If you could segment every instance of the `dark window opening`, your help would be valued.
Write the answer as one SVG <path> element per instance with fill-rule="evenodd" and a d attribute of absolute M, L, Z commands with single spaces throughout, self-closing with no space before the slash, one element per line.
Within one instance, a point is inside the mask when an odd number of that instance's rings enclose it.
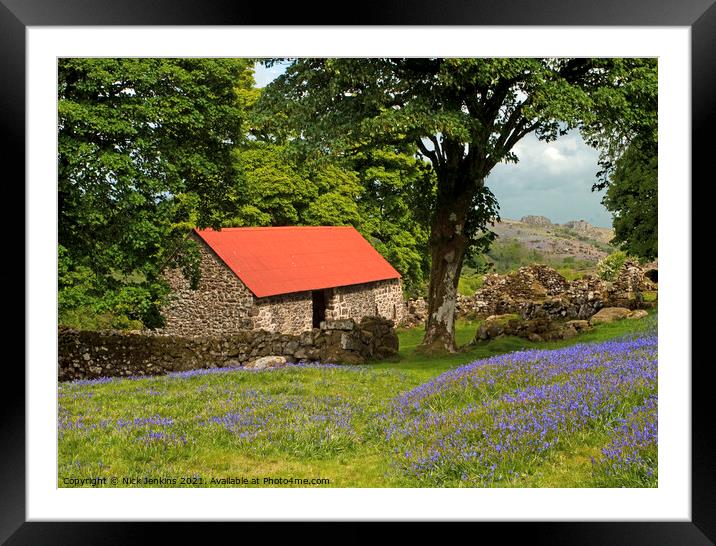
<path fill-rule="evenodd" d="M 321 290 L 316 291 L 312 291 L 312 297 L 313 317 L 312 322 L 313 328 L 319 328 L 322 321 L 325 321 L 326 313 L 326 304 L 325 291 Z"/>

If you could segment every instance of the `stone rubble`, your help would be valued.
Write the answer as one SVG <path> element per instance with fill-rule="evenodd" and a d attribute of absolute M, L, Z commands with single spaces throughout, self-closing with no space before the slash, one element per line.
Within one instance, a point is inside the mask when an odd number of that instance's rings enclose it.
<path fill-rule="evenodd" d="M 642 318 L 648 314 L 644 309 L 652 308 L 655 304 L 644 301 L 643 291 L 657 291 L 657 286 L 646 273 L 649 269 L 631 260 L 627 260 L 614 282 L 606 282 L 593 275 L 585 275 L 580 279 L 568 281 L 553 268 L 539 264 L 522 267 L 510 274 L 486 274 L 483 285 L 473 296 L 457 296 L 456 316 L 471 319 L 485 319 L 476 335 L 476 340 L 488 339 L 501 335 L 515 335 L 536 340 L 563 339 L 589 329 L 591 324 L 599 323 L 611 311 L 599 314 L 603 310 L 614 308 L 624 309 L 623 318 Z M 407 301 L 405 316 L 402 326 L 411 327 L 425 322 L 427 315 L 427 304 L 423 298 Z"/>
<path fill-rule="evenodd" d="M 656 291 L 657 285 L 647 277 L 643 268 L 633 261 L 627 261 L 614 283 L 604 282 L 596 276 L 586 275 L 580 279 L 568 281 L 554 269 L 544 265 L 533 265 L 522 267 L 515 272 L 506 275 L 486 274 L 482 287 L 472 296 L 457 295 L 456 316 L 471 319 L 483 319 L 490 316 L 514 313 L 525 319 L 542 318 L 568 320 L 587 320 L 604 307 L 625 307 L 632 310 L 651 308 L 653 304 L 643 300 L 643 291 Z M 404 325 L 409 327 L 424 322 L 427 316 L 427 303 L 421 298 L 407 302 Z"/>

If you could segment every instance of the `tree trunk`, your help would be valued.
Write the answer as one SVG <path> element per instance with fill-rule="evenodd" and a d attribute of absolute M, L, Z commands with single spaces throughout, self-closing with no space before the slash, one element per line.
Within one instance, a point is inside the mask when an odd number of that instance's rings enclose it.
<path fill-rule="evenodd" d="M 457 352 L 454 333 L 454 324 L 457 296 L 457 287 L 469 241 L 465 234 L 465 224 L 469 207 L 472 201 L 472 195 L 468 190 L 458 195 L 437 200 L 437 208 L 432 226 L 430 239 L 431 263 L 429 292 L 428 297 L 428 313 L 425 336 L 422 343 L 422 350 L 427 352 L 446 350 L 450 352 Z"/>

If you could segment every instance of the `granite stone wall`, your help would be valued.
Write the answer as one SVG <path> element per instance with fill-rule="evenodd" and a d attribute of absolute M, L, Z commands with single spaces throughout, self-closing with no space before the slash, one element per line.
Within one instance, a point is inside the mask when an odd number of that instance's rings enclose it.
<path fill-rule="evenodd" d="M 261 298 L 255 298 L 256 310 L 253 328 L 260 329 L 272 332 L 294 333 L 312 330 L 312 295 L 309 291 Z"/>
<path fill-rule="evenodd" d="M 360 364 L 368 361 L 394 357 L 398 350 L 398 340 L 391 321 L 378 317 L 365 317 L 359 322 L 351 320 L 325 321 L 320 329 L 312 329 L 296 335 L 267 332 L 262 330 L 249 330 L 216 337 L 157 336 L 115 331 L 93 332 L 61 328 L 58 333 L 58 380 L 63 381 L 104 377 L 118 377 L 160 375 L 170 372 L 222 367 L 242 367 L 264 356 L 284 356 L 288 362 L 323 362 L 341 364 Z"/>
<path fill-rule="evenodd" d="M 634 262 L 627 262 L 614 282 L 606 282 L 594 276 L 586 275 L 579 279 L 568 281 L 552 268 L 544 265 L 529 265 L 507 275 L 489 274 L 485 276 L 483 286 L 472 296 L 457 295 L 456 316 L 472 319 L 483 319 L 496 315 L 516 314 L 526 320 L 537 319 L 555 319 L 586 320 L 605 307 L 623 307 L 634 310 L 652 308 L 655 303 L 644 301 L 643 291 L 657 291 L 658 286 L 647 278 L 642 268 Z M 427 316 L 427 303 L 422 299 L 410 300 L 407 305 L 407 317 L 402 323 L 409 326 L 424 322 Z"/>

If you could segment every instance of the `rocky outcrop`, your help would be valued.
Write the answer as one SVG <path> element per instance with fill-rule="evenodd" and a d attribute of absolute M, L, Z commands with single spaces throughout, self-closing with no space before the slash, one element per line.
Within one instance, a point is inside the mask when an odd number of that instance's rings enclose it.
<path fill-rule="evenodd" d="M 552 222 L 547 218 L 543 216 L 535 215 L 529 215 L 523 216 L 520 220 L 520 222 L 530 225 L 541 226 L 553 226 Z"/>
<path fill-rule="evenodd" d="M 591 235 L 596 229 L 588 222 L 584 220 L 572 220 L 574 221 L 569 221 L 561 225 L 564 227 L 585 235 Z"/>
<path fill-rule="evenodd" d="M 58 377 L 60 381 L 90 378 L 145 375 L 159 375 L 174 371 L 236 366 L 245 366 L 260 369 L 281 366 L 288 362 L 308 361 L 344 364 L 358 364 L 373 360 L 395 357 L 399 347 L 392 321 L 379 317 L 364 317 L 359 323 L 352 320 L 327 321 L 319 328 L 293 335 L 250 330 L 217 337 L 150 336 L 142 334 L 113 331 L 95 332 L 60 329 L 58 333 Z"/>

